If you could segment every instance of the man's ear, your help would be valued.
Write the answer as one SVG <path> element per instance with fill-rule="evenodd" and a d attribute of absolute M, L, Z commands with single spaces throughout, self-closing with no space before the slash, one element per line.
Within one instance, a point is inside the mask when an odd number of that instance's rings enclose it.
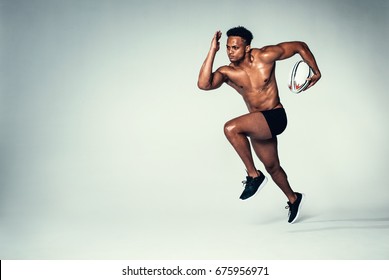
<path fill-rule="evenodd" d="M 252 46 L 248 45 L 245 47 L 245 51 L 246 53 L 250 52 L 251 47 Z"/>

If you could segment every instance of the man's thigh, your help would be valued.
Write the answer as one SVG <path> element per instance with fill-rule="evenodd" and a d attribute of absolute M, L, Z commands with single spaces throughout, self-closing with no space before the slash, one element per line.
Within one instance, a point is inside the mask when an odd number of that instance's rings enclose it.
<path fill-rule="evenodd" d="M 237 133 L 244 134 L 252 139 L 264 140 L 272 138 L 271 132 L 263 113 L 259 112 L 255 112 L 246 114 L 228 121 L 225 126 L 226 130 L 231 129 Z"/>

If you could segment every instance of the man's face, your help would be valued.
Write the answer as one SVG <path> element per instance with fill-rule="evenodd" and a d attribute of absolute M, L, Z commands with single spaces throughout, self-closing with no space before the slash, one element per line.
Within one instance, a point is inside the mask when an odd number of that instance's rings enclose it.
<path fill-rule="evenodd" d="M 238 62 L 244 58 L 246 52 L 249 48 L 249 46 L 246 46 L 245 41 L 241 37 L 235 36 L 229 36 L 227 40 L 227 54 L 231 62 Z"/>

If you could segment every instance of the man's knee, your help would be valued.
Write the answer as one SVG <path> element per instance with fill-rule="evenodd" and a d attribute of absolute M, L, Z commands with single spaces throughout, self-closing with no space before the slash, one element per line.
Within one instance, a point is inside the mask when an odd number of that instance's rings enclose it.
<path fill-rule="evenodd" d="M 275 163 L 266 164 L 265 167 L 267 171 L 270 175 L 272 175 L 276 174 L 281 171 L 281 167 L 279 163 L 277 162 L 273 162 Z"/>
<path fill-rule="evenodd" d="M 224 133 L 226 136 L 228 138 L 232 136 L 237 134 L 238 132 L 238 130 L 236 124 L 232 121 L 227 121 L 229 122 L 225 123 L 224 128 Z"/>

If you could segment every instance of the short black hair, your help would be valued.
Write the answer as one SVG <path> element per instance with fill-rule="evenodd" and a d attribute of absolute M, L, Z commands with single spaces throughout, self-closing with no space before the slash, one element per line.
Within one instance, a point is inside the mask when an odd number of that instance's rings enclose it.
<path fill-rule="evenodd" d="M 253 36 L 251 32 L 249 30 L 242 26 L 238 26 L 230 29 L 227 31 L 227 35 L 228 37 L 233 36 L 238 36 L 245 40 L 246 44 L 249 45 L 250 45 L 253 38 Z"/>

